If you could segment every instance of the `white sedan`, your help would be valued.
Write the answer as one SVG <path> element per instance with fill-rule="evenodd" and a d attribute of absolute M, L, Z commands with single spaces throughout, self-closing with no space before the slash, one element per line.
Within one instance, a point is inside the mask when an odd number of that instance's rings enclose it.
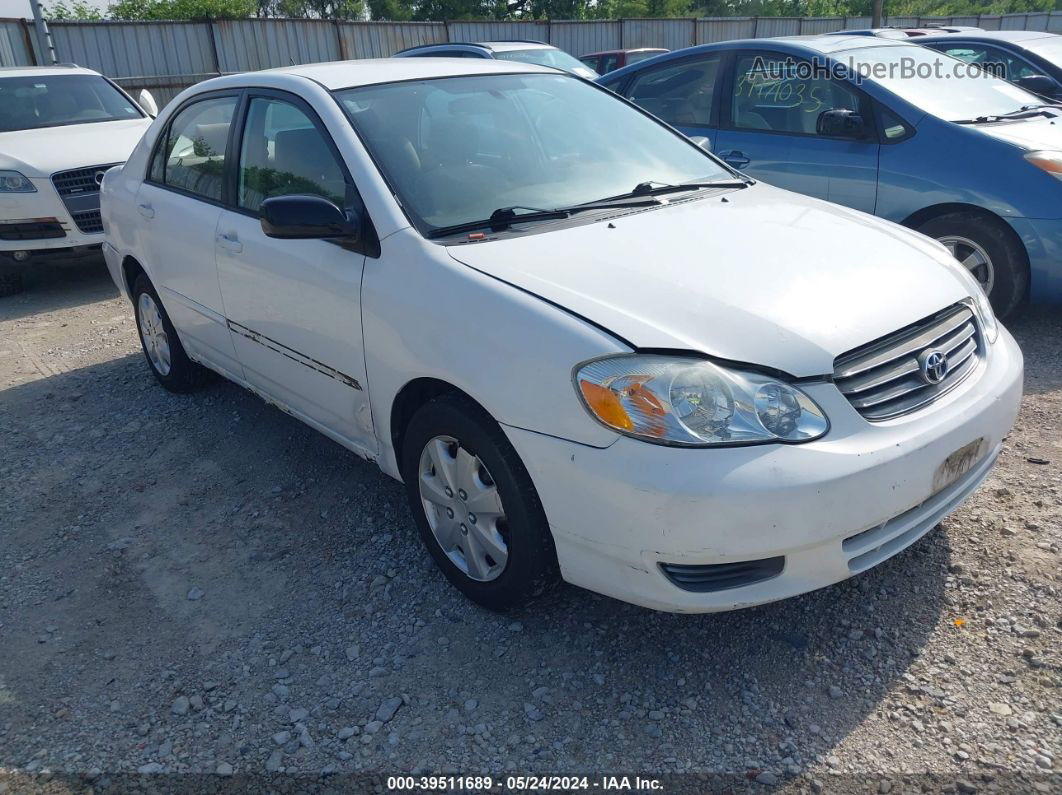
<path fill-rule="evenodd" d="M 116 85 L 92 70 L 72 66 L 0 68 L 0 295 L 15 293 L 21 288 L 21 275 L 38 257 L 79 255 L 102 244 L 103 234 L 99 208 L 99 185 L 106 170 L 124 161 L 151 123 L 149 115 L 157 112 L 153 99 L 145 90 L 139 98 L 144 110 Z"/>
<path fill-rule="evenodd" d="M 312 65 L 213 79 L 182 93 L 156 121 L 122 169 L 108 172 L 103 188 L 104 251 L 113 279 L 134 307 L 147 362 L 163 387 L 184 392 L 201 384 L 208 369 L 247 387 L 404 482 L 421 539 L 446 577 L 472 600 L 496 610 L 523 604 L 559 579 L 650 608 L 687 612 L 725 610 L 779 599 L 835 583 L 888 559 L 930 530 L 985 479 L 1019 410 L 1022 356 L 969 273 L 936 242 L 889 222 L 752 181 L 611 92 L 555 70 L 499 61 L 418 58 Z"/>

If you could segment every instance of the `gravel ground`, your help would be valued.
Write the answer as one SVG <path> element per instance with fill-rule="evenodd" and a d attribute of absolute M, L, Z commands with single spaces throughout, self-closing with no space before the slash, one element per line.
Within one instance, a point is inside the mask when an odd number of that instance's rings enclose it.
<path fill-rule="evenodd" d="M 684 774 L 699 786 L 817 790 L 1062 792 L 1062 320 L 1057 308 L 1028 310 L 1010 325 L 1027 355 L 1024 410 L 992 475 L 964 507 L 914 547 L 864 575 L 806 596 L 736 613 L 696 616 L 661 615 L 566 586 L 526 613 L 501 617 L 477 609 L 448 587 L 419 544 L 400 485 L 342 448 L 234 385 L 220 382 L 193 396 L 171 396 L 155 384 L 140 354 L 130 306 L 119 299 L 100 262 L 75 269 L 41 268 L 24 294 L 0 303 L 0 794 L 62 781 L 105 789 L 129 773 L 302 774 L 428 772 L 494 775 L 599 773 Z"/>

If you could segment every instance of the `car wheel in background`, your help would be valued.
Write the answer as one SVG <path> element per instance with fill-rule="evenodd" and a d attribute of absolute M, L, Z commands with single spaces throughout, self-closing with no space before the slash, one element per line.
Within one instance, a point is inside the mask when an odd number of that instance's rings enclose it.
<path fill-rule="evenodd" d="M 958 212 L 942 215 L 923 224 L 918 231 L 940 241 L 975 276 L 988 296 L 997 315 L 1002 318 L 1010 314 L 1025 298 L 1029 276 L 1027 256 L 1020 242 L 1011 230 L 999 221 L 979 215 Z"/>
<path fill-rule="evenodd" d="M 0 297 L 11 296 L 22 292 L 24 288 L 23 283 L 22 273 L 17 271 L 8 273 L 0 272 Z"/>
<path fill-rule="evenodd" d="M 530 476 L 498 424 L 471 400 L 458 395 L 444 395 L 422 406 L 407 425 L 402 450 L 403 478 L 421 539 L 448 579 L 469 598 L 488 609 L 500 611 L 525 606 L 558 580 L 555 550 L 545 514 Z"/>
<path fill-rule="evenodd" d="M 168 390 L 179 393 L 192 391 L 209 380 L 211 372 L 188 357 L 162 304 L 155 289 L 146 275 L 142 273 L 135 280 L 132 297 L 138 330 L 145 356 L 156 379 Z"/>

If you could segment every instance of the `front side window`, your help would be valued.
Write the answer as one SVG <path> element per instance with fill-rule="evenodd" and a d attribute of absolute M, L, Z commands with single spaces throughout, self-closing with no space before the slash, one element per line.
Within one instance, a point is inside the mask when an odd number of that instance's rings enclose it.
<path fill-rule="evenodd" d="M 143 114 L 128 98 L 102 77 L 85 74 L 0 77 L 0 132 L 5 132 L 79 124 L 136 119 L 143 118 Z"/>
<path fill-rule="evenodd" d="M 972 43 L 959 45 L 951 45 L 941 51 L 948 56 L 986 68 L 994 75 L 1009 80 L 1015 80 L 1038 73 L 1029 63 L 998 48 Z"/>
<path fill-rule="evenodd" d="M 225 96 L 198 101 L 178 112 L 169 126 L 165 140 L 160 143 L 161 162 L 153 161 L 151 178 L 165 185 L 215 201 L 221 201 L 223 195 L 224 169 L 229 131 L 237 104 L 237 97 Z"/>
<path fill-rule="evenodd" d="M 344 173 L 334 154 L 325 135 L 300 108 L 284 100 L 257 97 L 250 100 L 240 154 L 237 204 L 242 208 L 256 213 L 266 198 L 285 195 L 310 194 L 327 198 L 339 206 L 344 206 L 346 183 Z"/>
<path fill-rule="evenodd" d="M 339 100 L 405 207 L 423 231 L 486 219 L 497 209 L 519 206 L 548 209 L 585 203 L 628 193 L 643 181 L 674 183 L 708 179 L 731 179 L 732 174 L 700 149 L 603 89 L 562 74 L 500 74 L 435 79 L 359 87 L 336 92 Z"/>
<path fill-rule="evenodd" d="M 629 90 L 629 99 L 675 127 L 695 127 L 710 126 L 713 98 L 719 71 L 720 55 L 714 54 L 707 57 L 683 62 L 677 65 L 645 70 L 635 77 Z"/>
<path fill-rule="evenodd" d="M 844 83 L 799 67 L 787 56 L 749 53 L 741 55 L 736 62 L 732 103 L 732 123 L 736 129 L 769 131 L 806 135 L 816 135 L 819 116 L 827 110 L 844 110 L 859 111 L 859 96 L 854 89 Z"/>

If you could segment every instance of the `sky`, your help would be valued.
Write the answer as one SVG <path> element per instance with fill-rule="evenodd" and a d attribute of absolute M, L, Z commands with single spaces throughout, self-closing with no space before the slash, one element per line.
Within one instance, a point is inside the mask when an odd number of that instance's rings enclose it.
<path fill-rule="evenodd" d="M 0 18 L 32 18 L 30 7 L 29 0 L 0 0 Z M 109 0 L 88 0 L 90 5 L 94 5 L 102 9 L 109 5 Z M 48 0 L 42 0 L 43 5 L 47 5 Z"/>

